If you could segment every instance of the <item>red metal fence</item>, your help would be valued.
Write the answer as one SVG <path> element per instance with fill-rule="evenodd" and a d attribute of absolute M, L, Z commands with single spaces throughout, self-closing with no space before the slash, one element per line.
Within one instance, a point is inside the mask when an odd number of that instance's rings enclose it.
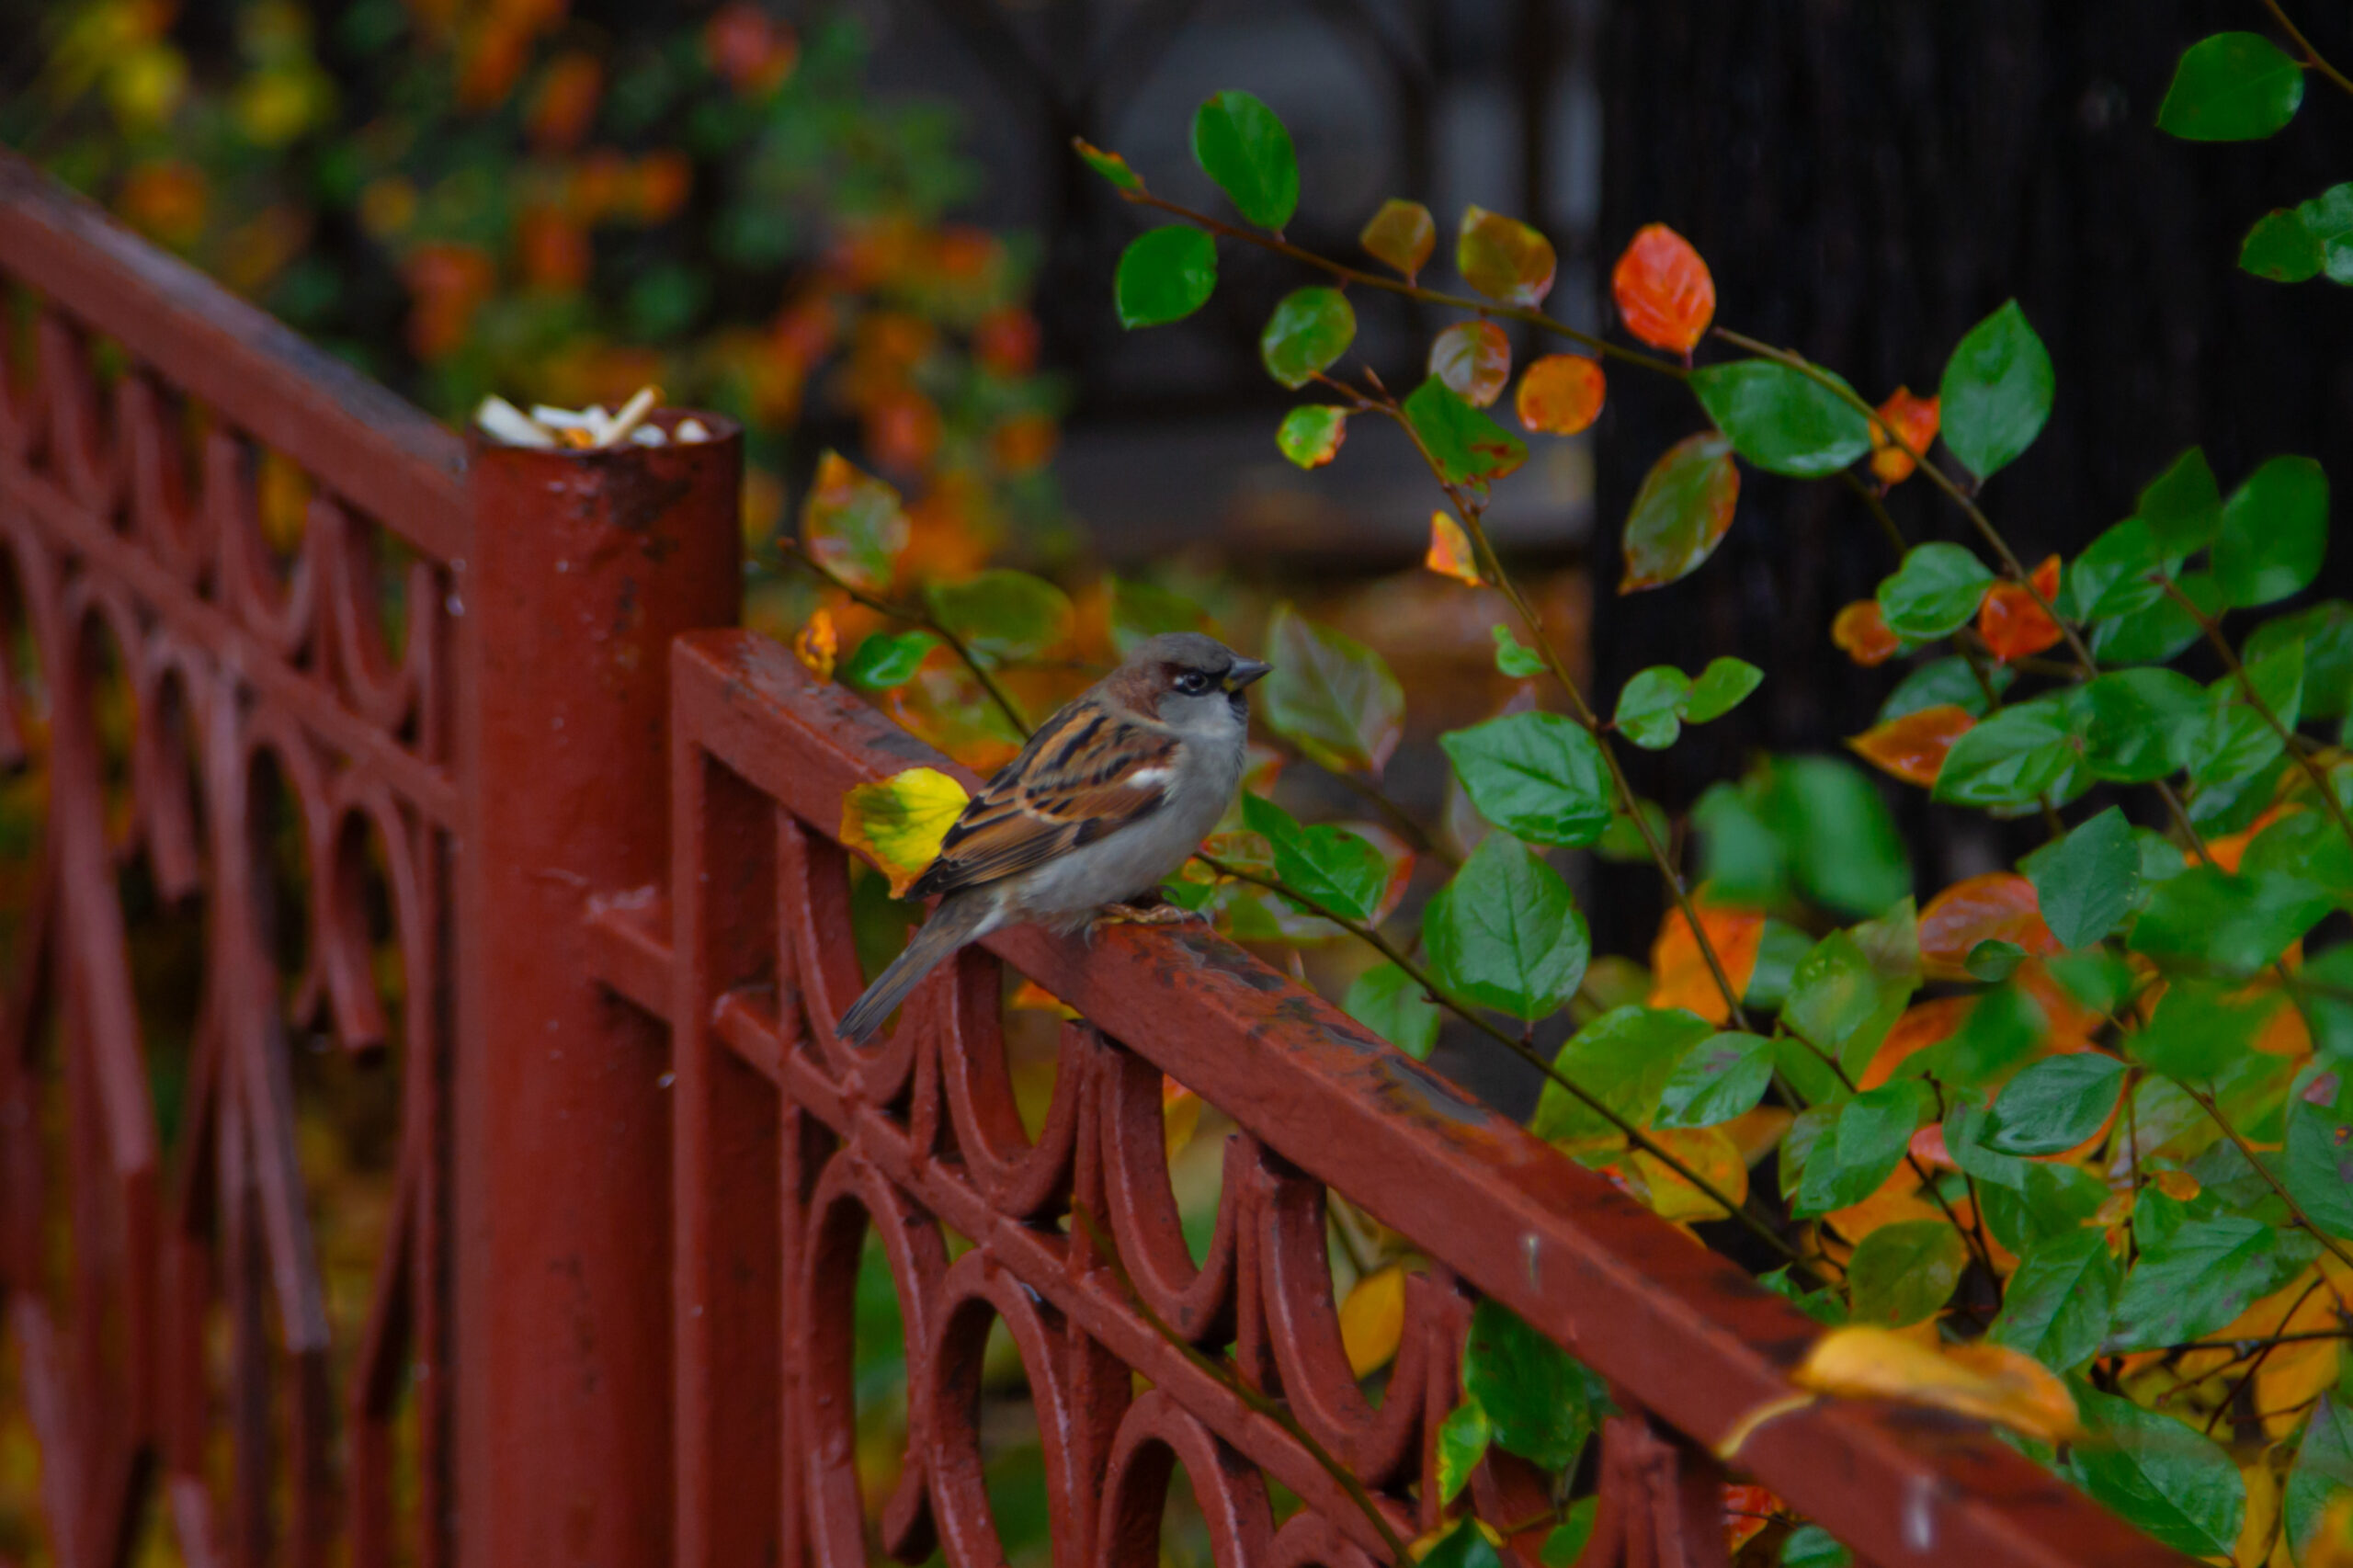
<path fill-rule="evenodd" d="M 736 439 L 597 454 L 462 449 L 455 437 L 0 155 L 0 278 L 38 297 L 33 358 L 0 379 L 0 518 L 11 614 L 0 757 L 45 770 L 48 811 L 0 1010 L 0 1279 L 17 1391 L 40 1439 L 45 1551 L 61 1564 L 113 1563 L 159 1529 L 192 1562 L 844 1564 L 869 1551 L 853 1460 L 852 1293 L 866 1235 L 879 1237 L 905 1322 L 910 1438 L 882 1537 L 904 1561 L 998 1562 L 976 1429 L 982 1345 L 1004 1323 L 1035 1403 L 1058 1563 L 1154 1562 L 1172 1465 L 1185 1468 L 1220 1563 L 1353 1568 L 1381 1556 L 1381 1535 L 1313 1449 L 1336 1457 L 1400 1538 L 1438 1522 L 1433 1452 L 1475 1293 L 1491 1292 L 1605 1377 L 1622 1413 L 1606 1425 L 1590 1565 L 1722 1562 L 1719 1442 L 1744 1411 L 1778 1398 L 1818 1329 L 1743 1275 L 1285 979 L 1208 933 L 1119 929 L 1089 948 L 1022 928 L 926 982 L 891 1038 L 861 1051 L 829 1032 L 859 983 L 836 821 L 847 786 L 938 757 L 767 641 L 736 631 Z M 1967 1422 L 1926 1412 L 1831 1403 L 1767 1424 L 1739 1464 L 1874 1562 L 2038 1565 L 2174 1561 Z M 378 1247 L 356 1332 L 339 1341 L 295 1116 L 309 1041 L 397 1082 Z M 1326 1187 L 1422 1245 L 1399 1362 L 1377 1406 L 1359 1392 L 1339 1344 L 1324 1237 Z M 1233 1115 L 1214 1239 L 1197 1266 L 1179 1231 L 1162 1137 L 1163 1073 Z M 1071 1003 L 1043 1131 L 1024 1133 L 998 1034 L 1001 963 Z M 179 1045 L 142 1017 L 130 956 L 144 922 L 194 914 L 204 1001 Z M 1546 1512 L 1532 1474 L 1492 1458 L 1472 1483 L 1479 1512 L 1500 1526 Z M 1143 1311 L 1283 1403 L 1279 1421 L 1172 1344 Z M 271 544 L 271 483 L 309 494 L 298 546 Z M 1277 1528 L 1269 1481 L 1301 1503 Z"/>

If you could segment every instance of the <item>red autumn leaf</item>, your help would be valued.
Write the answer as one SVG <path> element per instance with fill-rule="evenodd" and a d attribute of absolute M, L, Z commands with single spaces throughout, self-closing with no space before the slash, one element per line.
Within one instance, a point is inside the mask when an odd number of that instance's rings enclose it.
<path fill-rule="evenodd" d="M 1959 1028 L 1978 999 L 1974 994 L 1937 998 L 1909 1006 L 1892 1028 L 1857 1081 L 1858 1089 L 1868 1091 L 1890 1081 L 1905 1060 L 1949 1038 Z"/>
<path fill-rule="evenodd" d="M 2038 898 L 2031 882 L 2023 875 L 1997 871 L 1968 879 L 1939 892 L 1918 915 L 1918 934 L 1925 971 L 1931 978 L 1952 980 L 1970 979 L 1964 961 L 1980 942 L 1995 939 L 2014 943 L 2030 956 L 2046 956 L 2062 950 L 2040 914 Z"/>
<path fill-rule="evenodd" d="M 1915 468 L 1915 454 L 1925 454 L 1939 430 L 1939 400 L 1936 397 L 1920 398 L 1910 392 L 1908 387 L 1900 387 L 1877 410 L 1880 418 L 1872 422 L 1870 431 L 1872 451 L 1870 461 L 1872 472 L 1885 485 L 1892 486 L 1909 477 Z"/>
<path fill-rule="evenodd" d="M 1688 355 L 1711 324 L 1715 306 L 1715 290 L 1707 265 L 1688 242 L 1666 225 L 1653 223 L 1638 231 L 1611 274 L 1613 297 L 1629 331 L 1644 344 Z"/>
<path fill-rule="evenodd" d="M 1530 364 L 1523 374 L 1516 398 L 1516 409 L 1522 426 L 1531 432 L 1573 436 L 1589 427 L 1597 417 L 1605 400 L 1606 381 L 1603 369 L 1597 360 L 1574 355 L 1556 354 L 1543 357 Z"/>
<path fill-rule="evenodd" d="M 1932 787 L 1952 744 L 1976 724 L 1974 718 L 1957 705 L 1942 704 L 1920 710 L 1878 726 L 1847 741 L 1849 748 L 1887 773 L 1924 788 Z"/>
<path fill-rule="evenodd" d="M 1878 601 L 1869 598 L 1849 603 L 1835 618 L 1832 630 L 1833 642 L 1858 665 L 1869 668 L 1881 665 L 1900 651 L 1900 642 L 1887 627 Z"/>
<path fill-rule="evenodd" d="M 2056 644 L 2062 638 L 2061 629 L 2035 600 L 2038 593 L 2045 603 L 2054 600 L 2060 583 L 2060 558 L 2054 553 L 2039 565 L 2032 574 L 2033 593 L 2016 582 L 1998 583 L 1989 590 L 1979 609 L 1978 631 L 1996 658 L 2005 662 L 2040 653 Z"/>
<path fill-rule="evenodd" d="M 1480 586 L 1483 582 L 1470 538 L 1452 514 L 1440 509 L 1432 513 L 1430 540 L 1424 563 L 1428 570 L 1472 586 Z"/>
<path fill-rule="evenodd" d="M 1441 331 L 1432 342 L 1427 359 L 1427 371 L 1471 404 L 1483 408 L 1494 403 L 1508 381 L 1511 348 L 1504 332 L 1491 321 L 1474 320 L 1456 324 Z"/>

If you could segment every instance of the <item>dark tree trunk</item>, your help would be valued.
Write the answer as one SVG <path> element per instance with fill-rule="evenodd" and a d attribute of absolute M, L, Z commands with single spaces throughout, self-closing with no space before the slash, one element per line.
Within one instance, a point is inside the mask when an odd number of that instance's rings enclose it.
<path fill-rule="evenodd" d="M 2035 448 L 1985 488 L 1984 505 L 2025 560 L 2076 550 L 2131 509 L 2137 490 L 2185 446 L 2202 443 L 2225 488 L 2276 452 L 2309 452 L 2332 470 L 2343 516 L 2353 469 L 2353 292 L 2321 281 L 2288 289 L 2236 271 L 2239 240 L 2257 216 L 2353 176 L 2353 103 L 2313 74 L 2297 122 L 2271 142 L 2196 146 L 2157 133 L 2154 116 L 2181 50 L 2211 31 L 2270 27 L 2255 0 L 1620 0 L 1605 30 L 1606 157 L 1601 247 L 1608 257 L 1643 222 L 1668 222 L 1696 244 L 1715 272 L 1721 322 L 1836 366 L 1875 403 L 1902 382 L 1931 394 L 1949 347 L 1972 324 L 2015 295 L 2052 351 L 2060 388 L 2053 416 Z M 1828 751 L 1869 724 L 1893 673 L 1857 670 L 1830 643 L 1831 617 L 1893 568 L 1894 551 L 1844 484 L 1788 483 L 1746 471 L 1737 522 L 1713 561 L 1680 585 L 1621 599 L 1607 594 L 1620 574 L 1616 531 L 1649 463 L 1704 419 L 1687 395 L 1654 378 L 1616 373 L 1599 449 L 1596 664 L 1603 699 L 1643 665 L 1737 653 L 1768 669 L 1768 684 L 1744 710 L 1640 763 L 1639 783 L 1677 810 L 1757 749 Z M 1904 790 L 1924 890 L 1984 864 L 1984 830 Z M 1659 909 L 1650 879 L 1612 871 L 1597 903 L 1613 945 L 1644 939 Z M 1916 479 L 1891 502 L 1909 540 L 1964 539 L 1964 520 Z M 2287 2 L 2325 55 L 2353 62 L 2353 35 L 2343 8 Z M 2353 551 L 2330 562 L 2323 589 L 2353 588 Z"/>

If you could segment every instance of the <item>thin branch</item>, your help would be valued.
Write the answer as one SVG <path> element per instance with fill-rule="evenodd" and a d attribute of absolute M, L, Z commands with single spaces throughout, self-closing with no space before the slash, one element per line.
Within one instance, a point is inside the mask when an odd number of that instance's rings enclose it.
<path fill-rule="evenodd" d="M 2353 95 L 2353 81 L 2325 60 L 2291 21 L 2278 0 L 2262 0 L 2278 23 L 2302 53 L 2308 65 L 2320 73 L 2341 90 Z"/>
<path fill-rule="evenodd" d="M 1841 471 L 1841 477 L 1864 503 L 1889 540 L 1899 561 L 1908 552 L 1908 544 L 1885 505 L 1882 492 L 1856 474 L 1850 469 Z"/>
<path fill-rule="evenodd" d="M 964 640 L 926 607 L 905 606 L 879 597 L 847 581 L 799 546 L 798 541 L 788 539 L 779 542 L 779 551 L 855 601 L 889 618 L 913 625 L 941 639 L 968 668 L 1006 719 L 1026 738 L 1033 728 L 1021 708 Z"/>
<path fill-rule="evenodd" d="M 2177 1078 L 2174 1080 L 2210 1118 L 2286 1206 L 2293 1220 L 2342 1263 L 2353 1268 L 2353 1253 L 2349 1253 L 2345 1244 L 2317 1225 L 2222 1111 L 2213 1096 Z"/>

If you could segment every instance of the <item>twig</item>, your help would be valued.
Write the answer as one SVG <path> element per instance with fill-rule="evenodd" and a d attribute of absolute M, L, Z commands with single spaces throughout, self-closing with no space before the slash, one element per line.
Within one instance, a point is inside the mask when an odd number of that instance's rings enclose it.
<path fill-rule="evenodd" d="M 2278 0 L 2262 0 L 2279 26 L 2301 51 L 2310 67 L 2318 71 L 2340 89 L 2353 95 L 2353 81 L 2325 60 L 2291 21 Z"/>
<path fill-rule="evenodd" d="M 895 603 L 853 585 L 801 548 L 796 540 L 780 540 L 779 551 L 855 601 L 887 617 L 914 625 L 940 638 L 968 668 L 1006 720 L 1026 740 L 1033 729 L 1022 709 L 958 633 L 942 622 L 931 609 Z"/>
<path fill-rule="evenodd" d="M 2179 1079 L 2173 1079 L 2229 1139 L 2246 1161 L 2285 1204 L 2294 1221 L 2342 1263 L 2353 1268 L 2353 1253 L 2348 1253 L 2345 1245 L 2315 1223 L 2276 1175 L 2261 1160 L 2256 1152 L 2222 1112 L 2213 1095 Z"/>

